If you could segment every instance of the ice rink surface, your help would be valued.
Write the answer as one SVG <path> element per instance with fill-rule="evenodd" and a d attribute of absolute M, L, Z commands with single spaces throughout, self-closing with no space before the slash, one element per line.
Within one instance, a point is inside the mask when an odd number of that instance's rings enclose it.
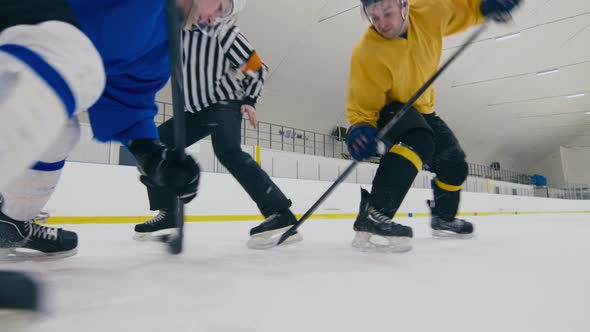
<path fill-rule="evenodd" d="M 249 228 L 257 224 L 252 222 L 192 223 L 187 226 L 185 253 L 177 257 L 168 256 L 163 245 L 156 243 L 139 243 L 132 240 L 133 225 L 83 225 L 66 227 L 80 234 L 80 254 L 60 261 L 36 263 L 3 263 L 0 268 L 33 271 L 45 281 L 47 314 L 29 330 L 34 332 L 179 331 L 230 332 L 296 332 L 429 331 L 558 332 L 590 331 L 590 214 L 469 217 L 476 225 L 477 237 L 469 240 L 444 240 L 431 238 L 427 218 L 398 219 L 414 227 L 414 250 L 400 254 L 366 253 L 354 251 L 350 244 L 353 237 L 352 220 L 309 220 L 301 229 L 305 241 L 295 245 L 264 251 L 249 250 L 245 245 Z"/>

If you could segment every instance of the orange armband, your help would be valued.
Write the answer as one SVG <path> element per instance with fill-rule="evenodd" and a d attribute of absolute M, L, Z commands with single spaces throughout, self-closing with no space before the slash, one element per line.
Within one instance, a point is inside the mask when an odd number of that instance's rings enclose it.
<path fill-rule="evenodd" d="M 256 51 L 254 51 L 250 57 L 248 61 L 241 69 L 243 73 L 247 75 L 249 74 L 258 72 L 262 67 L 263 63 L 262 60 Z"/>

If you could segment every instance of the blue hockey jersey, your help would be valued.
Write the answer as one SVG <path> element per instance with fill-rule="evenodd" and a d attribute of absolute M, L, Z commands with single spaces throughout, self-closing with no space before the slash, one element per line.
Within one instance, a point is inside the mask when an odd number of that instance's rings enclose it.
<path fill-rule="evenodd" d="M 158 113 L 154 95 L 165 85 L 170 75 L 165 0 L 68 0 L 83 32 L 91 39 L 102 57 L 107 75 L 107 83 L 102 96 L 88 111 L 95 138 L 101 141 L 117 140 L 125 144 L 131 139 L 146 138 L 159 138 L 153 118 Z"/>

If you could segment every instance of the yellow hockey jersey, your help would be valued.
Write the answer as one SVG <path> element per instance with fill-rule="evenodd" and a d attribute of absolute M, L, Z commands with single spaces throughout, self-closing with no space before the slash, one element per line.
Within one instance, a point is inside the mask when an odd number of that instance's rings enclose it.
<path fill-rule="evenodd" d="M 436 71 L 440 63 L 444 36 L 460 32 L 474 25 L 482 23 L 484 19 L 480 11 L 481 0 L 414 0 L 410 2 L 409 24 L 406 38 L 386 39 L 380 36 L 371 26 L 355 47 L 352 54 L 346 115 L 350 125 L 361 124 L 376 125 L 380 110 L 388 103 L 394 101 L 407 102 Z M 434 113 L 435 93 L 432 85 L 413 105 L 423 114 Z"/>

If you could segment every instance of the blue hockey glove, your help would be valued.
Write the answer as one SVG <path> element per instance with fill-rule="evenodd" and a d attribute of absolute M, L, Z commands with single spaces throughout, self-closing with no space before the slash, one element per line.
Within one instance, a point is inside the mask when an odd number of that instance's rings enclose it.
<path fill-rule="evenodd" d="M 348 129 L 347 145 L 349 152 L 353 159 L 360 161 L 364 160 L 376 155 L 377 151 L 377 141 L 376 143 L 377 130 L 374 126 L 366 124 L 361 124 L 359 125 L 354 125 Z"/>
<path fill-rule="evenodd" d="M 498 22 L 508 22 L 511 18 L 510 12 L 519 5 L 521 0 L 482 0 L 481 6 L 480 8 L 483 15 L 492 19 Z"/>

